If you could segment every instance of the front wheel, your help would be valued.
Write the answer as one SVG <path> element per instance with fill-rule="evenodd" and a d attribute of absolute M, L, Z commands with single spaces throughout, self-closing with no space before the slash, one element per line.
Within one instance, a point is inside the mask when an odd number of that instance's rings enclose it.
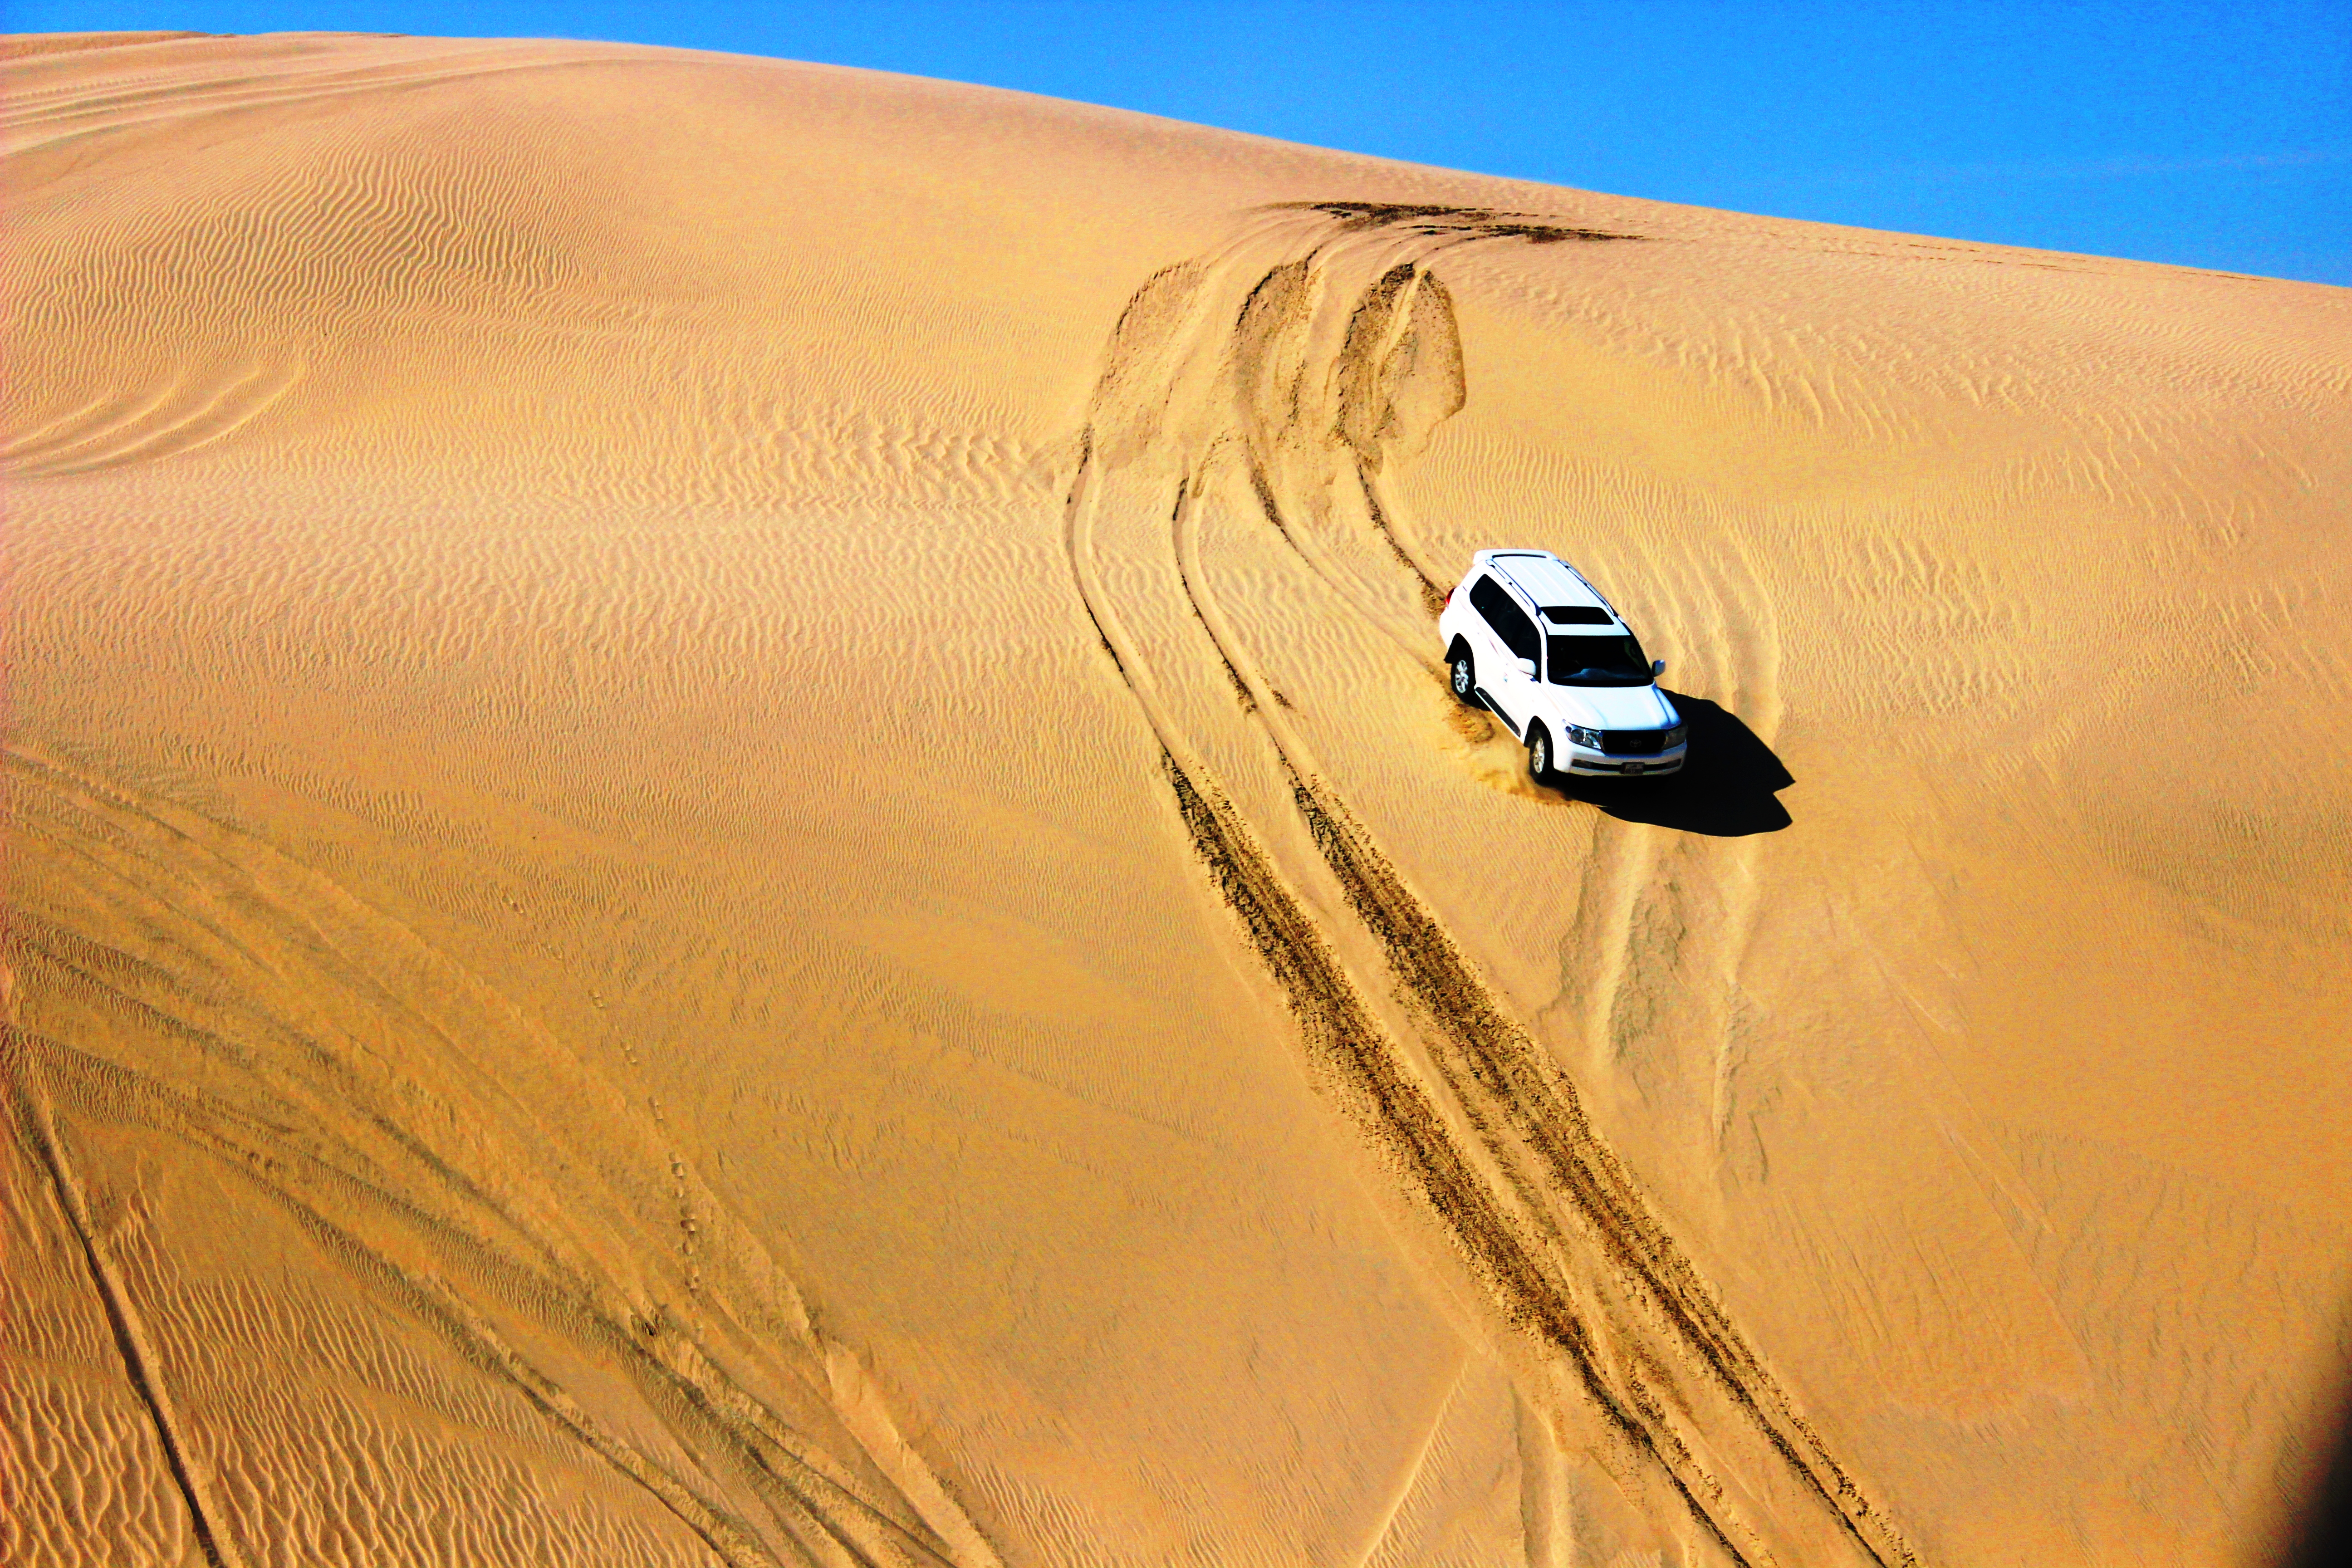
<path fill-rule="evenodd" d="M 1552 742 L 1549 733 L 1539 725 L 1531 730 L 1528 743 L 1528 769 L 1530 776 L 1537 784 L 1548 785 L 1556 782 L 1553 771 L 1554 756 Z"/>
<path fill-rule="evenodd" d="M 1450 686 L 1457 700 L 1468 704 L 1475 704 L 1476 685 L 1474 662 L 1471 654 L 1465 649 L 1457 649 L 1450 662 Z"/>

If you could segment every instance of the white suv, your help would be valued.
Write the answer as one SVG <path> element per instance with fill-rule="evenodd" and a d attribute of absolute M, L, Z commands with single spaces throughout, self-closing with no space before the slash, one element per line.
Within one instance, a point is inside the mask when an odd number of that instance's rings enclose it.
<path fill-rule="evenodd" d="M 1559 775 L 1648 775 L 1679 772 L 1686 756 L 1686 726 L 1655 682 L 1665 665 L 1647 659 L 1636 637 L 1601 595 L 1570 565 L 1546 551 L 1481 550 L 1439 617 L 1454 692 L 1462 701 L 1493 710 L 1528 747 L 1530 774 L 1541 784 Z"/>

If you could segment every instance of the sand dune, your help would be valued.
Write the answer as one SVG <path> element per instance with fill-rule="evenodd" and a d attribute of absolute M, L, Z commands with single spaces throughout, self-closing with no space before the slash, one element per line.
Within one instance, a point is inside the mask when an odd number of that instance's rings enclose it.
<path fill-rule="evenodd" d="M 122 35 L 7 41 L 6 827 L 5 1400 L 9 1558 L 30 1563 L 2263 1563 L 2276 1553 L 2346 1384 L 2352 1008 L 2352 294 L 2323 287 L 1767 220 L 1399 165 L 1019 95 L 777 61 L 558 43 Z M 1433 615 L 1477 547 L 1556 548 L 1627 609 L 1696 728 L 1687 777 L 1570 796 L 1528 784 L 1517 742 L 1445 691 Z"/>

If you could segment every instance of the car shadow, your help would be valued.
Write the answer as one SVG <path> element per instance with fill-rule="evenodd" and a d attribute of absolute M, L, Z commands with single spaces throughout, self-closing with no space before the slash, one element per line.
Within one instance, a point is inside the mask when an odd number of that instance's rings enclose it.
<path fill-rule="evenodd" d="M 1714 837 L 1736 837 L 1779 831 L 1791 825 L 1792 817 L 1776 795 L 1795 782 L 1775 752 L 1737 716 L 1710 700 L 1668 691 L 1689 729 L 1687 758 L 1681 772 L 1663 778 L 1634 780 L 1577 778 L 1562 781 L 1562 794 L 1591 804 L 1612 817 Z"/>
<path fill-rule="evenodd" d="M 2352 1385 L 2339 1391 L 2340 1426 L 2313 1446 L 2326 1447 L 2323 1469 L 2315 1466 L 2311 1494 L 2298 1500 L 2292 1541 L 2279 1562 L 2282 1568 L 2323 1568 L 2352 1560 Z"/>

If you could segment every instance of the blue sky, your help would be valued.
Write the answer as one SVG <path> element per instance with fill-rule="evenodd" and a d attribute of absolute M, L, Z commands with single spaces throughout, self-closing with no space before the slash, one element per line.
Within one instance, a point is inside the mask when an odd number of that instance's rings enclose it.
<path fill-rule="evenodd" d="M 1354 151 L 1645 197 L 1928 234 L 2352 285 L 2352 0 L 2231 4 L 1758 4 L 1465 5 L 1445 0 L 1160 4 L 924 0 L 791 4 L 393 0 L 7 0 L 9 31 L 173 27 L 226 33 L 317 29 L 609 38 L 858 65 L 1043 92 Z"/>

